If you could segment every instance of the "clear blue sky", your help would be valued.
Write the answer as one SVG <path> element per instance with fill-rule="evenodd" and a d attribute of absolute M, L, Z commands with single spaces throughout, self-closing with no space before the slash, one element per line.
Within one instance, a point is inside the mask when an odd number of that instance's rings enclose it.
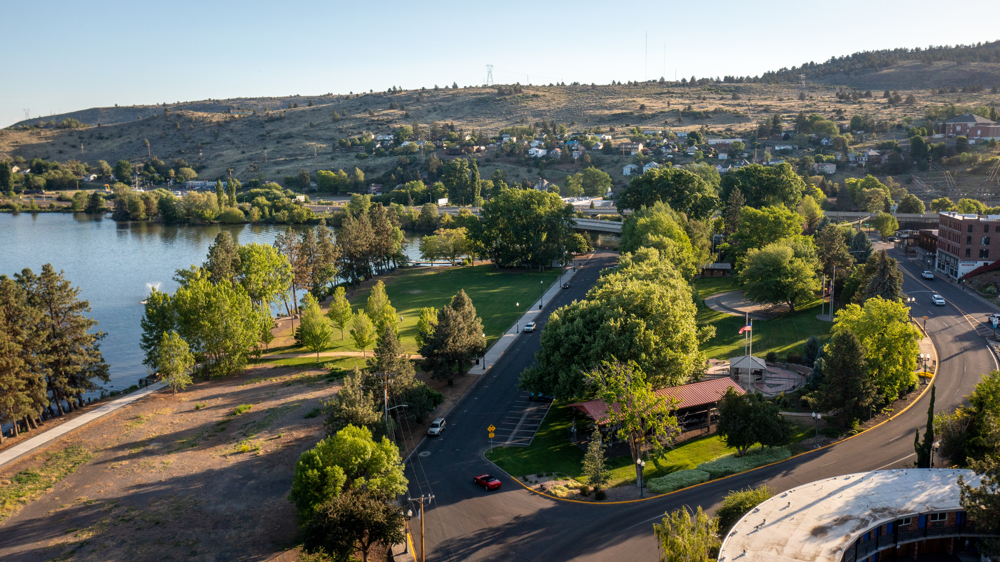
<path fill-rule="evenodd" d="M 21 120 L 27 108 L 32 118 L 100 106 L 127 105 L 248 96 L 338 93 L 451 84 L 483 84 L 486 64 L 493 64 L 495 82 L 504 83 L 595 82 L 636 79 L 680 76 L 758 75 L 766 71 L 865 50 L 992 41 L 1000 37 L 991 25 L 947 25 L 948 21 L 979 21 L 995 4 L 982 0 L 953 4 L 959 14 L 946 15 L 948 3 L 914 0 L 902 4 L 851 0 L 829 3 L 779 1 L 698 3 L 683 2 L 624 4 L 603 1 L 470 3 L 369 2 L 224 2 L 181 0 L 170 2 L 37 0 L 33 2 L 4 2 L 0 50 L 6 63 L 0 86 L 0 128 Z M 648 36 L 648 63 L 644 63 L 646 32 Z"/>

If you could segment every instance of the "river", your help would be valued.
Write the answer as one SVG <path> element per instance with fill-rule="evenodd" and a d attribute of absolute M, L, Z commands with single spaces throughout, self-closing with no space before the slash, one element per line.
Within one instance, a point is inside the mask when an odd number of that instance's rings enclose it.
<path fill-rule="evenodd" d="M 109 218 L 65 213 L 16 214 L 0 213 L 0 274 L 10 276 L 28 267 L 38 274 L 44 264 L 49 263 L 76 287 L 80 288 L 79 298 L 89 301 L 93 318 L 99 322 L 97 328 L 108 333 L 100 348 L 110 368 L 111 381 L 104 386 L 110 390 L 126 388 L 147 374 L 139 344 L 141 333 L 140 321 L 144 310 L 142 303 L 153 287 L 171 293 L 178 287 L 172 278 L 176 270 L 203 263 L 216 234 L 227 229 L 240 244 L 253 242 L 269 244 L 288 227 L 270 225 L 182 226 L 174 227 L 151 223 L 116 223 Z M 418 244 L 420 236 L 407 232 L 406 256 L 415 259 L 419 258 Z"/>

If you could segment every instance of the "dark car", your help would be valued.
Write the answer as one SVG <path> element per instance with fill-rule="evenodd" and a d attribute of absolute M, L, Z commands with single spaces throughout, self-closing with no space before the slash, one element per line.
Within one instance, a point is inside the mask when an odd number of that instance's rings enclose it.
<path fill-rule="evenodd" d="M 529 401 L 546 401 L 550 402 L 554 400 L 555 397 L 541 393 L 531 392 L 529 395 Z"/>
<path fill-rule="evenodd" d="M 568 289 L 571 287 L 570 282 L 566 282 L 562 284 L 562 289 Z"/>
<path fill-rule="evenodd" d="M 501 482 L 497 479 L 487 474 L 485 474 L 474 477 L 474 482 L 482 487 L 487 490 L 493 490 L 497 489 L 501 487 Z"/>

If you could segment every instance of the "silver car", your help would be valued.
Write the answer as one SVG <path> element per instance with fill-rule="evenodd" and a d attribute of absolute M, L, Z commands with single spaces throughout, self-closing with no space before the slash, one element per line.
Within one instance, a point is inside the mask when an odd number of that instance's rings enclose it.
<path fill-rule="evenodd" d="M 431 436 L 439 436 L 446 426 L 446 422 L 444 418 L 437 418 L 431 422 L 431 424 L 428 429 L 427 434 Z"/>
<path fill-rule="evenodd" d="M 932 294 L 931 299 L 934 305 L 940 306 L 944 306 L 946 304 L 945 300 L 941 296 L 937 294 Z"/>

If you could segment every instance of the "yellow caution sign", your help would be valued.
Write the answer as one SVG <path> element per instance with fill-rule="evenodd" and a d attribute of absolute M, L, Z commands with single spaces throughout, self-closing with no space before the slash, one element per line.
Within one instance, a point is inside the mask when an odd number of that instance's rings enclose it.
<path fill-rule="evenodd" d="M 496 430 L 495 426 L 491 424 L 488 428 L 487 427 L 488 432 L 492 433 Z"/>

